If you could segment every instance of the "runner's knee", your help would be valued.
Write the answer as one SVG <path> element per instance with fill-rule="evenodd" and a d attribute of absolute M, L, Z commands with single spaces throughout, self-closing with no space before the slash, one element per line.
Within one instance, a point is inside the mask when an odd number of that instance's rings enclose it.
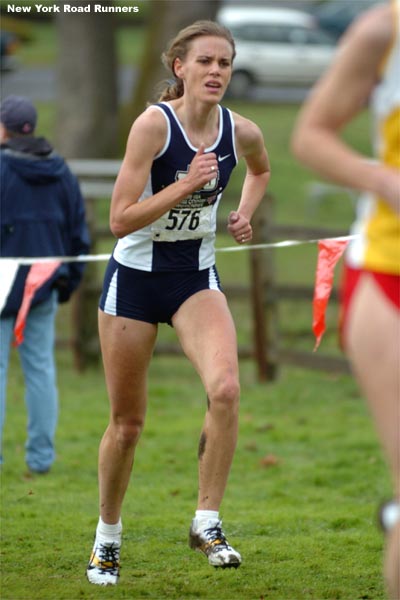
<path fill-rule="evenodd" d="M 120 422 L 115 425 L 116 437 L 116 442 L 118 446 L 122 449 L 128 449 L 136 445 L 139 439 L 143 429 L 144 424 L 144 420 L 140 418 L 133 418 L 126 421 Z"/>
<path fill-rule="evenodd" d="M 220 378 L 209 387 L 208 396 L 211 409 L 226 410 L 232 411 L 232 409 L 237 409 L 239 404 L 240 387 L 239 382 L 236 376 L 230 374 L 226 374 Z"/>

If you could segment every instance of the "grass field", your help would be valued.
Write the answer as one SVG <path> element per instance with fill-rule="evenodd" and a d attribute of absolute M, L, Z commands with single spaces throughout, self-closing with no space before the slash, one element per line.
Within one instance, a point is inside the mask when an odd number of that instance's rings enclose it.
<path fill-rule="evenodd" d="M 379 600 L 385 598 L 381 576 L 382 538 L 374 523 L 377 501 L 389 495 L 389 487 L 383 462 L 366 408 L 351 378 L 284 368 L 279 381 L 270 386 L 255 383 L 253 363 L 241 362 L 242 390 L 240 441 L 221 513 L 230 539 L 243 554 L 243 566 L 237 571 L 217 571 L 208 566 L 204 558 L 187 548 L 187 531 L 195 508 L 197 488 L 196 465 L 197 444 L 205 406 L 204 394 L 190 365 L 183 359 L 155 357 L 150 375 L 149 412 L 123 514 L 124 530 L 121 581 L 116 589 L 96 589 L 85 581 L 84 572 L 97 519 L 97 495 L 96 466 L 98 441 L 107 421 L 108 405 L 101 371 L 91 370 L 79 375 L 73 370 L 68 352 L 58 353 L 61 412 L 57 441 L 58 459 L 49 475 L 27 478 L 24 465 L 25 413 L 19 369 L 15 363 L 11 371 L 2 486 L 2 600 L 127 598 L 235 600 L 364 599 Z"/>
<path fill-rule="evenodd" d="M 195 600 L 383 600 L 385 596 L 381 574 L 383 539 L 374 522 L 377 503 L 390 495 L 390 482 L 368 411 L 352 377 L 282 367 L 278 380 L 269 385 L 257 383 L 253 362 L 241 361 L 242 400 L 238 449 L 221 512 L 229 539 L 244 556 L 240 570 L 220 572 L 209 567 L 204 558 L 188 549 L 187 536 L 197 497 L 197 447 L 205 406 L 204 393 L 190 365 L 184 358 L 155 356 L 150 373 L 148 415 L 123 513 L 124 529 L 121 580 L 116 588 L 99 589 L 86 583 L 84 573 L 98 516 L 97 499 L 97 448 L 109 414 L 102 369 L 75 372 L 69 350 L 57 350 L 60 403 L 60 418 L 57 439 L 58 459 L 48 476 L 28 477 L 24 462 L 26 416 L 20 370 L 14 349 L 10 369 L 1 492 L 1 600 L 67 600 L 113 598 Z M 299 107 L 255 105 L 231 102 L 230 106 L 257 122 L 263 131 L 271 159 L 273 174 L 270 190 L 274 197 L 277 222 L 348 227 L 354 209 L 345 194 L 333 195 L 318 205 L 311 204 L 306 187 L 314 177 L 295 162 L 289 151 L 289 136 Z M 313 281 L 316 254 L 314 247 L 276 252 L 277 280 L 308 283 Z M 291 344 L 313 348 L 309 304 L 291 303 L 281 307 L 280 320 Z M 219 267 L 223 280 L 244 280 L 249 275 L 245 254 L 219 257 Z M 361 116 L 345 133 L 355 146 L 368 153 L 367 115 Z M 50 61 L 54 31 L 41 30 L 43 49 L 32 50 L 32 62 Z M 53 137 L 55 113 L 53 104 L 40 107 L 40 133 Z M 243 304 L 233 306 L 240 340 L 246 340 L 252 327 Z M 322 344 L 336 351 L 336 307 L 332 305 L 328 314 L 330 330 Z M 244 171 L 240 166 L 231 179 L 230 195 L 237 196 Z M 60 312 L 59 327 L 69 328 L 68 313 Z M 174 338 L 174 331 L 162 326 L 159 337 Z M 106 219 L 108 200 L 104 201 L 103 213 Z M 229 239 L 221 238 L 219 245 L 226 245 Z"/>

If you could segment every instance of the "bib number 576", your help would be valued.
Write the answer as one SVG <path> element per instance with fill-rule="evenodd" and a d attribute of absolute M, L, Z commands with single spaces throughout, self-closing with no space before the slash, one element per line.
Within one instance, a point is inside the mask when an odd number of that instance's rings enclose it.
<path fill-rule="evenodd" d="M 200 210 L 180 209 L 170 209 L 168 216 L 168 223 L 165 227 L 166 230 L 178 230 L 187 229 L 193 231 L 197 229 L 200 223 Z"/>

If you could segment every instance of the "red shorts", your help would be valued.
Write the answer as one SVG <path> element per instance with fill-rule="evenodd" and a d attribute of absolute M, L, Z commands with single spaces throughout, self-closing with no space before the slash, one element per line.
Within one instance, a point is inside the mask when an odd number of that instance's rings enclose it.
<path fill-rule="evenodd" d="M 343 333 L 348 312 L 351 300 L 362 275 L 367 273 L 372 276 L 384 294 L 395 307 L 400 310 L 400 275 L 389 274 L 366 270 L 359 269 L 355 269 L 345 265 L 343 271 L 340 296 L 341 302 L 339 324 L 341 343 L 343 348 Z"/>

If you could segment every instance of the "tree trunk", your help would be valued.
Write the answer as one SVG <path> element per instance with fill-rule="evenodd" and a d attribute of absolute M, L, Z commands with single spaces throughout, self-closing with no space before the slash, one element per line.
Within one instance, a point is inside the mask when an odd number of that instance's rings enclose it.
<path fill-rule="evenodd" d="M 58 94 L 56 137 L 56 148 L 65 158 L 115 158 L 118 150 L 118 129 L 117 64 L 114 13 L 79 12 L 67 13 L 61 10 L 56 19 L 59 48 L 57 75 Z M 84 278 L 79 290 L 73 301 L 73 320 L 75 359 L 77 365 L 81 370 L 91 364 L 97 365 L 99 360 L 96 311 L 97 298 L 98 294 L 94 297 L 93 287 L 98 280 L 97 263 L 89 263 L 86 268 Z M 74 0 L 73 7 L 83 9 L 89 6 L 88 0 Z M 91 221 L 91 200 L 86 198 L 87 218 Z M 97 253 L 96 243 L 93 235 L 91 247 L 91 253 Z M 111 5 L 108 1 L 96 0 L 96 4 Z"/>
<path fill-rule="evenodd" d="M 171 73 L 166 70 L 161 61 L 161 54 L 166 48 L 169 41 L 175 37 L 179 30 L 200 19 L 214 20 L 220 4 L 220 0 L 152 0 L 145 49 L 138 79 L 135 85 L 132 100 L 126 108 L 124 122 L 126 133 L 132 122 L 145 108 L 147 102 L 152 102 L 157 100 L 160 84 L 165 80 L 171 77 Z"/>
<path fill-rule="evenodd" d="M 115 157 L 118 146 L 117 62 L 115 36 L 115 22 L 113 13 L 66 13 L 62 11 L 57 15 L 56 22 L 59 45 L 57 90 L 58 94 L 56 144 L 60 152 L 67 158 L 102 158 Z M 88 1 L 77 0 L 72 4 L 76 7 L 88 7 Z M 97 3 L 109 6 L 110 2 L 97 0 Z"/>

